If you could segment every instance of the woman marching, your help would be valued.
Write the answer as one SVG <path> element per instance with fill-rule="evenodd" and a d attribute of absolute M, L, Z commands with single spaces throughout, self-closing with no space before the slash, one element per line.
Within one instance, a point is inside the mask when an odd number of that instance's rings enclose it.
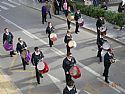
<path fill-rule="evenodd" d="M 27 50 L 27 45 L 21 38 L 20 36 L 18 39 L 18 41 L 16 49 L 17 53 L 21 53 L 19 54 L 22 55 L 22 52 Z M 24 70 L 26 70 L 26 64 L 28 64 L 28 61 L 27 63 L 25 57 L 21 56 L 23 67 Z"/>
<path fill-rule="evenodd" d="M 49 42 L 50 47 L 52 47 L 53 43 L 53 42 L 50 38 L 50 34 L 53 33 L 54 33 L 54 28 L 51 23 L 52 22 L 48 22 L 48 25 L 46 29 L 46 34 L 48 34 Z"/>
<path fill-rule="evenodd" d="M 34 48 L 35 52 L 32 54 L 31 61 L 33 65 L 34 67 L 35 65 L 36 75 L 36 79 L 38 84 L 40 84 L 40 77 L 43 78 L 42 74 L 40 73 L 39 72 L 38 68 L 37 67 L 38 63 L 43 60 L 44 56 L 42 52 L 43 51 L 40 51 L 38 47 L 36 47 Z"/>
<path fill-rule="evenodd" d="M 6 51 L 10 51 L 10 55 L 12 58 L 14 54 L 15 55 L 13 48 L 13 34 L 7 29 L 9 28 L 5 28 L 4 31 L 5 31 L 3 35 L 3 45 Z"/>

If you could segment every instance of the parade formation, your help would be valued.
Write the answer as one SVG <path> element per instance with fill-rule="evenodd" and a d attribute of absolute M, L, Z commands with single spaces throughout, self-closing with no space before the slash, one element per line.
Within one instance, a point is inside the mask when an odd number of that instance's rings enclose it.
<path fill-rule="evenodd" d="M 63 39 L 62 43 L 66 44 L 65 45 L 66 51 L 66 55 L 63 60 L 62 63 L 62 69 L 64 70 L 66 86 L 63 90 L 63 94 L 78 94 L 75 84 L 74 79 L 79 79 L 83 73 L 82 74 L 80 67 L 76 64 L 78 64 L 77 57 L 72 56 L 76 53 L 71 52 L 73 51 L 71 50 L 75 48 L 80 45 L 79 44 L 78 45 L 76 41 L 73 37 L 73 34 L 78 35 L 80 31 L 80 27 L 84 27 L 84 19 L 81 14 L 79 9 L 75 10 L 70 8 L 73 7 L 68 5 L 66 0 L 64 0 L 62 5 L 61 0 L 55 0 L 52 2 L 54 6 L 54 15 L 59 15 L 61 10 L 64 12 L 67 25 L 67 29 L 65 33 L 65 35 L 63 35 Z M 3 36 L 3 47 L 8 54 L 9 51 L 10 57 L 12 57 L 17 54 L 19 55 L 22 62 L 24 72 L 26 70 L 30 62 L 31 62 L 34 67 L 34 68 L 36 75 L 36 80 L 37 84 L 41 84 L 40 79 L 44 77 L 43 73 L 44 74 L 52 70 L 49 70 L 49 65 L 44 59 L 45 55 L 44 57 L 43 51 L 40 50 L 38 46 L 35 46 L 33 50 L 35 51 L 33 53 L 27 48 L 31 46 L 26 44 L 25 39 L 22 39 L 22 36 L 18 36 L 18 41 L 16 44 L 16 49 L 14 49 L 13 37 L 15 36 L 11 31 L 10 33 L 9 28 L 6 28 L 2 31 L 4 31 Z M 98 15 L 96 24 L 95 24 L 97 31 L 96 39 L 97 39 L 95 44 L 97 44 L 97 58 L 99 58 L 99 64 L 103 63 L 104 61 L 104 70 L 102 74 L 105 78 L 106 85 L 107 84 L 111 83 L 110 82 L 108 79 L 109 75 L 109 70 L 110 66 L 114 63 L 116 63 L 116 59 L 114 53 L 113 54 L 113 49 L 110 42 L 108 41 L 106 37 L 108 28 L 106 26 L 104 17 L 99 17 Z M 50 47 L 49 49 L 53 48 L 53 46 L 55 47 L 54 43 L 58 41 L 58 37 L 55 30 L 57 29 L 55 28 L 57 27 L 53 26 L 53 22 L 48 22 L 47 19 L 47 15 L 49 15 L 49 19 L 53 19 L 53 16 L 51 15 L 51 11 L 50 11 L 52 7 L 51 5 L 51 1 L 49 1 L 47 0 L 45 4 L 41 8 L 41 23 L 43 24 L 47 23 L 47 25 L 45 28 L 45 32 L 47 35 L 48 40 L 48 44 L 46 44 Z M 75 28 L 73 32 L 72 31 L 71 21 L 75 21 Z M 102 55 L 102 52 L 106 54 Z M 40 0 L 38 1 L 41 2 Z"/>

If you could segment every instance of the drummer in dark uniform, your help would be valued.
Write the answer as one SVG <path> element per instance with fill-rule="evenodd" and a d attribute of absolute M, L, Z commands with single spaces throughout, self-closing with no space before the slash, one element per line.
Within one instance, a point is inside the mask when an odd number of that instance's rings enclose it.
<path fill-rule="evenodd" d="M 43 78 L 42 74 L 40 74 L 38 70 L 37 65 L 42 59 L 43 61 L 44 56 L 42 52 L 43 51 L 40 51 L 38 47 L 35 47 L 34 49 L 35 51 L 32 55 L 31 61 L 33 65 L 34 67 L 35 65 L 36 75 L 36 79 L 38 84 L 40 84 L 40 77 Z"/>
<path fill-rule="evenodd" d="M 76 60 L 75 59 L 72 55 L 72 53 L 68 53 L 67 57 L 63 60 L 63 65 L 62 66 L 65 72 L 66 82 L 67 83 L 72 80 L 71 77 L 70 72 L 69 72 L 71 67 L 75 66 L 73 65 L 76 64 Z"/>
<path fill-rule="evenodd" d="M 9 44 L 13 44 L 13 34 L 7 29 L 9 28 L 5 28 L 4 31 L 5 31 L 3 35 L 3 45 L 5 42 L 6 40 Z M 10 50 L 10 55 L 12 58 L 14 54 L 15 56 L 14 50 L 13 50 L 11 52 Z"/>
<path fill-rule="evenodd" d="M 81 16 L 80 10 L 77 10 L 75 14 L 74 18 L 76 22 L 76 27 L 75 32 L 77 35 L 79 31 L 78 28 L 79 30 L 79 25 L 78 20 L 79 18 L 80 20 Z"/>
<path fill-rule="evenodd" d="M 71 39 L 72 41 L 72 36 L 70 31 L 68 30 L 66 35 L 65 36 L 64 41 L 67 45 L 66 44 L 67 50 L 67 56 L 69 52 L 70 54 L 70 48 L 68 44 Z"/>
<path fill-rule="evenodd" d="M 103 43 L 107 41 L 107 40 L 104 39 L 103 36 L 102 37 L 97 39 L 97 43 L 98 49 L 97 58 L 98 56 L 101 64 L 102 60 L 102 56 L 101 53 L 103 48 L 102 47 Z"/>
<path fill-rule="evenodd" d="M 49 42 L 50 47 L 52 47 L 53 43 L 53 42 L 50 38 L 50 34 L 53 33 L 54 33 L 54 28 L 51 23 L 52 22 L 48 22 L 48 25 L 46 29 L 46 34 L 48 34 Z"/>
<path fill-rule="evenodd" d="M 18 41 L 16 49 L 17 53 L 20 53 L 20 56 L 24 50 L 27 50 L 27 45 L 21 38 L 20 36 L 18 39 Z M 21 56 L 23 67 L 24 70 L 26 70 L 26 64 L 28 64 L 25 59 L 26 58 L 24 58 Z"/>
<path fill-rule="evenodd" d="M 108 78 L 109 69 L 112 63 L 115 63 L 111 61 L 114 59 L 114 55 L 111 49 L 108 49 L 108 51 L 104 56 L 104 71 L 103 76 L 105 76 L 105 82 L 108 83 L 109 83 Z"/>

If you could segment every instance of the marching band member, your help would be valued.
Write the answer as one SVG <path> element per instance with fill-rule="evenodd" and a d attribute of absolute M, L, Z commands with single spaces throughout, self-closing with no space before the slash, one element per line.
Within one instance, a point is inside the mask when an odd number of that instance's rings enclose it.
<path fill-rule="evenodd" d="M 69 72 L 71 67 L 75 65 L 73 64 L 76 64 L 76 60 L 75 59 L 72 55 L 72 53 L 68 53 L 67 57 L 63 60 L 63 65 L 62 66 L 65 72 L 66 82 L 67 83 L 72 80 L 71 77 L 70 72 Z"/>
<path fill-rule="evenodd" d="M 40 74 L 38 70 L 37 65 L 42 59 L 43 61 L 44 56 L 42 52 L 43 51 L 40 51 L 38 47 L 36 47 L 34 48 L 35 52 L 32 54 L 31 61 L 33 65 L 34 67 L 35 65 L 36 75 L 36 79 L 38 84 L 40 84 L 40 77 L 44 78 L 43 77 L 42 74 Z"/>
<path fill-rule="evenodd" d="M 50 34 L 53 33 L 54 33 L 54 27 L 53 27 L 51 22 L 48 22 L 48 25 L 46 29 L 46 34 L 48 34 L 49 42 L 50 48 L 51 46 L 52 48 L 53 42 L 50 38 Z"/>
<path fill-rule="evenodd" d="M 80 10 L 77 10 L 75 14 L 74 18 L 76 22 L 76 26 L 75 33 L 78 34 L 79 30 L 78 31 L 79 27 L 78 19 L 82 17 L 81 16 Z"/>
<path fill-rule="evenodd" d="M 102 47 L 102 46 L 104 42 L 104 41 L 108 41 L 104 39 L 103 36 L 102 37 L 97 39 L 97 43 L 98 49 L 97 58 L 98 56 L 100 60 L 100 64 L 102 61 L 102 57 L 101 53 L 103 48 Z"/>
<path fill-rule="evenodd" d="M 3 35 L 3 45 L 7 40 L 8 43 L 13 45 L 13 34 L 7 29 L 9 28 L 5 28 L 4 31 L 5 31 Z M 10 50 L 10 55 L 12 58 L 14 54 L 15 55 L 13 48 L 11 52 Z"/>
<path fill-rule="evenodd" d="M 27 49 L 27 45 L 21 38 L 20 36 L 18 39 L 18 41 L 16 49 L 17 53 L 20 53 L 21 56 L 22 52 L 22 51 Z M 26 70 L 26 66 L 27 62 L 26 62 L 25 58 L 21 57 L 23 66 L 23 69 Z"/>
<path fill-rule="evenodd" d="M 70 48 L 68 44 L 71 39 L 72 41 L 72 36 L 70 31 L 68 30 L 66 35 L 65 36 L 64 41 L 67 45 L 66 44 L 67 50 L 67 56 L 69 52 L 70 54 Z"/>
<path fill-rule="evenodd" d="M 67 21 L 68 29 L 70 29 L 70 24 L 71 22 L 68 18 L 69 17 L 67 17 L 69 13 L 71 13 L 70 7 L 69 5 L 67 11 L 66 9 L 65 15 L 67 18 Z"/>
<path fill-rule="evenodd" d="M 105 76 L 105 82 L 108 83 L 109 83 L 108 78 L 109 69 L 112 63 L 115 63 L 113 62 L 112 61 L 114 57 L 114 55 L 111 49 L 108 49 L 108 51 L 104 56 L 104 71 L 103 76 Z"/>

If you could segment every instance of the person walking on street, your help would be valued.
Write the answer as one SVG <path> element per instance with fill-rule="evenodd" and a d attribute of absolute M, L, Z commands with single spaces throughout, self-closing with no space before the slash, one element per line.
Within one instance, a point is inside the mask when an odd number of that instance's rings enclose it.
<path fill-rule="evenodd" d="M 36 75 L 36 79 L 38 84 L 40 84 L 40 77 L 43 78 L 42 74 L 40 74 L 38 69 L 37 66 L 38 63 L 43 60 L 44 56 L 42 52 L 43 51 L 40 51 L 38 47 L 36 47 L 34 48 L 35 52 L 32 54 L 31 61 L 33 65 L 34 67 L 35 65 Z"/>
<path fill-rule="evenodd" d="M 69 52 L 70 54 L 70 48 L 68 44 L 71 39 L 72 41 L 72 36 L 70 31 L 68 30 L 65 36 L 64 41 L 66 43 L 67 51 L 67 56 L 68 54 Z"/>
<path fill-rule="evenodd" d="M 68 15 L 71 13 L 70 6 L 67 7 L 69 8 L 65 11 L 65 15 L 67 19 L 67 20 L 68 29 L 72 28 L 70 26 L 71 20 L 68 19 Z"/>
<path fill-rule="evenodd" d="M 20 36 L 18 39 L 18 42 L 16 48 L 17 54 L 19 51 L 20 55 L 21 55 L 24 50 L 27 50 L 27 45 L 21 38 Z M 26 70 L 26 66 L 27 62 L 26 62 L 25 58 L 24 58 L 21 56 L 23 67 L 24 70 Z"/>
<path fill-rule="evenodd" d="M 46 22 L 47 10 L 46 6 L 42 6 L 41 13 L 42 11 L 42 21 L 43 25 L 45 21 L 46 23 L 47 21 Z"/>
<path fill-rule="evenodd" d="M 9 28 L 5 28 L 4 30 L 3 39 L 3 44 L 4 46 L 5 42 L 9 42 L 7 43 L 13 45 L 13 34 L 7 29 Z M 17 55 L 14 53 L 13 46 L 11 51 L 10 49 L 10 56 L 13 57 L 13 55 Z"/>
<path fill-rule="evenodd" d="M 69 81 L 63 91 L 63 94 L 78 94 L 76 88 L 74 84 L 74 81 L 72 80 L 70 81 Z"/>
<path fill-rule="evenodd" d="M 111 49 L 108 49 L 108 51 L 104 56 L 104 69 L 103 76 L 105 76 L 105 82 L 108 83 L 109 83 L 108 78 L 109 69 L 112 63 L 115 63 L 113 62 L 112 61 L 114 57 L 114 55 Z"/>
<path fill-rule="evenodd" d="M 76 65 L 76 60 L 75 59 L 72 55 L 72 53 L 68 53 L 67 57 L 63 60 L 63 65 L 62 66 L 64 70 L 66 79 L 66 83 L 67 83 L 72 80 L 71 76 L 69 70 L 70 72 L 70 68 L 74 66 L 75 63 Z"/>
<path fill-rule="evenodd" d="M 49 1 L 46 1 L 46 5 L 45 5 L 47 9 L 48 14 L 49 14 L 51 20 L 51 15 L 50 8 L 51 10 L 51 5 Z"/>
<path fill-rule="evenodd" d="M 49 46 L 52 47 L 53 43 L 53 42 L 50 38 L 50 34 L 53 33 L 54 33 L 54 27 L 53 27 L 51 22 L 48 22 L 48 25 L 46 29 L 46 34 L 48 34 L 49 42 Z"/>
<path fill-rule="evenodd" d="M 80 20 L 81 16 L 80 10 L 77 10 L 75 14 L 74 18 L 76 22 L 76 27 L 75 32 L 77 35 L 79 31 L 78 28 L 79 30 L 79 25 L 78 20 L 79 18 Z"/>
<path fill-rule="evenodd" d="M 55 8 L 54 13 L 55 15 L 59 15 L 59 1 L 58 0 L 54 0 L 54 6 Z"/>

